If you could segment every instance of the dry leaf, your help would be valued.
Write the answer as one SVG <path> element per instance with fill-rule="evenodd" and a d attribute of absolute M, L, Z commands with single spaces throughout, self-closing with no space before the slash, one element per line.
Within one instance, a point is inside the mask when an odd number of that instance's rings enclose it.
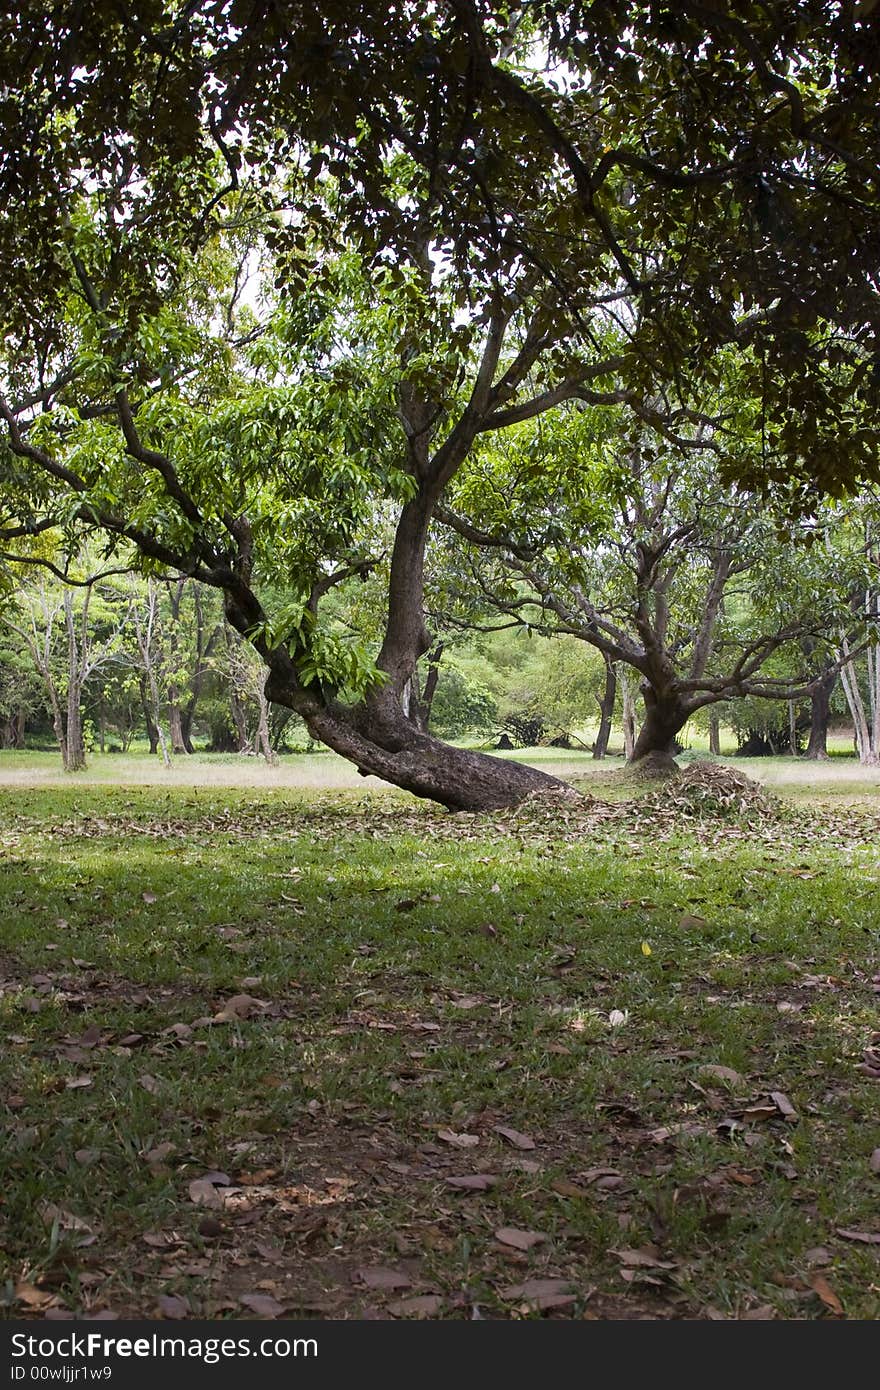
<path fill-rule="evenodd" d="M 161 1084 L 156 1077 L 149 1074 L 139 1076 L 138 1081 L 142 1088 L 150 1094 L 154 1095 L 158 1094 L 161 1088 Z"/>
<path fill-rule="evenodd" d="M 727 1081 L 734 1085 L 740 1085 L 744 1084 L 744 1078 L 734 1069 L 726 1066 L 714 1064 L 707 1064 L 700 1067 L 701 1074 L 714 1077 L 721 1080 Z"/>
<path fill-rule="evenodd" d="M 377 1266 L 358 1270 L 356 1274 L 358 1279 L 368 1288 L 379 1290 L 392 1290 L 410 1287 L 412 1282 L 410 1278 L 401 1271 L 386 1267 Z"/>
<path fill-rule="evenodd" d="M 464 1148 L 469 1148 L 477 1146 L 480 1141 L 479 1136 L 466 1133 L 457 1133 L 449 1129 L 446 1128 L 438 1130 L 438 1138 L 444 1142 L 455 1147 Z"/>
<path fill-rule="evenodd" d="M 435 1316 L 441 1311 L 444 1301 L 440 1295 L 420 1295 L 398 1300 L 389 1304 L 388 1309 L 396 1317 L 407 1317 L 426 1318 Z"/>
<path fill-rule="evenodd" d="M 446 1185 L 455 1189 L 465 1191 L 486 1191 L 495 1186 L 499 1180 L 499 1175 L 485 1174 L 470 1175 L 446 1178 Z"/>
<path fill-rule="evenodd" d="M 223 1205 L 221 1197 L 213 1183 L 205 1178 L 198 1178 L 190 1182 L 188 1189 L 190 1199 L 195 1205 L 215 1208 L 219 1208 Z"/>
<path fill-rule="evenodd" d="M 823 1305 L 838 1316 L 844 1316 L 844 1309 L 840 1300 L 824 1276 L 820 1273 L 815 1273 L 809 1276 L 808 1281 L 810 1286 L 820 1299 Z"/>
<path fill-rule="evenodd" d="M 776 1107 L 786 1120 L 790 1122 L 794 1122 L 798 1120 L 798 1115 L 794 1107 L 788 1097 L 783 1093 L 778 1091 L 770 1092 L 770 1096 Z"/>
<path fill-rule="evenodd" d="M 162 1163 L 175 1152 L 176 1146 L 173 1142 L 165 1141 L 155 1147 L 143 1152 L 142 1156 L 147 1163 L 151 1166 Z"/>
<path fill-rule="evenodd" d="M 232 1022 L 249 1018 L 255 1014 L 263 1011 L 266 1006 L 263 1001 L 246 994 L 238 994 L 227 1000 L 219 1012 L 213 1016 L 212 1022 Z"/>
<path fill-rule="evenodd" d="M 867 1244 L 875 1244 L 880 1245 L 880 1233 L 874 1232 L 864 1232 L 848 1229 L 840 1228 L 836 1228 L 836 1234 L 845 1239 L 856 1242 Z"/>
<path fill-rule="evenodd" d="M 503 1227 L 494 1231 L 495 1239 L 504 1244 L 525 1252 L 548 1239 L 546 1234 L 514 1228 Z"/>
<path fill-rule="evenodd" d="M 58 1305 L 59 1299 L 52 1293 L 42 1290 L 27 1282 L 20 1282 L 15 1289 L 15 1299 L 27 1307 L 42 1310 Z"/>
<path fill-rule="evenodd" d="M 93 1078 L 88 1075 L 83 1075 L 68 1078 L 65 1083 L 66 1089 L 79 1089 L 91 1087 L 93 1084 Z"/>
<path fill-rule="evenodd" d="M 521 1150 L 532 1150 L 536 1148 L 536 1143 L 531 1137 L 510 1127 L 504 1126 L 495 1126 L 493 1131 L 514 1147 Z"/>
<path fill-rule="evenodd" d="M 141 894 L 143 902 L 147 904 L 153 904 L 158 900 L 157 895 L 151 892 L 145 892 Z"/>
<path fill-rule="evenodd" d="M 191 1310 L 187 1300 L 179 1296 L 162 1294 L 158 1296 L 157 1303 L 158 1311 L 163 1318 L 177 1320 L 186 1318 Z"/>
<path fill-rule="evenodd" d="M 870 1161 L 870 1170 L 875 1173 L 880 1173 L 880 1148 L 876 1148 L 872 1153 Z"/>
<path fill-rule="evenodd" d="M 499 1290 L 500 1297 L 506 1301 L 523 1299 L 540 1309 L 549 1309 L 571 1305 L 575 1300 L 570 1280 L 561 1279 L 541 1279 L 535 1278 Z"/>
<path fill-rule="evenodd" d="M 668 1270 L 676 1268 L 676 1262 L 665 1261 L 659 1258 L 659 1253 L 655 1247 L 646 1246 L 638 1249 L 609 1250 L 609 1254 L 615 1255 L 626 1266 L 632 1268 L 648 1268 Z"/>
<path fill-rule="evenodd" d="M 280 1303 L 271 1295 L 256 1293 L 242 1295 L 239 1299 L 239 1303 L 260 1317 L 272 1319 L 277 1318 L 284 1310 L 284 1305 Z"/>

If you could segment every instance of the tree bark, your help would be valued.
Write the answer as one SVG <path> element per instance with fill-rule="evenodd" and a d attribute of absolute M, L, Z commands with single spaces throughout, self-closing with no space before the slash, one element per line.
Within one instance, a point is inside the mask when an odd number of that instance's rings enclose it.
<path fill-rule="evenodd" d="M 651 686 L 645 685 L 642 692 L 645 704 L 646 716 L 635 743 L 630 760 L 634 764 L 650 754 L 667 756 L 674 766 L 673 749 L 676 737 L 687 721 L 690 711 L 679 698 L 673 695 L 666 698 L 658 696 Z"/>
<path fill-rule="evenodd" d="M 838 678 L 837 673 L 833 672 L 822 680 L 821 684 L 815 688 L 811 697 L 811 718 L 809 739 L 805 755 L 809 760 L 828 760 L 827 742 L 831 697 Z"/>
<path fill-rule="evenodd" d="M 606 757 L 611 733 L 617 689 L 617 675 L 613 662 L 606 657 L 605 662 L 605 682 L 603 694 L 598 699 L 600 711 L 600 722 L 593 748 L 593 758 L 597 760 Z"/>
<path fill-rule="evenodd" d="M 633 760 L 636 743 L 636 730 L 635 701 L 631 681 L 628 674 L 625 670 L 621 673 L 622 697 L 622 720 L 625 757 L 628 763 Z"/>
<path fill-rule="evenodd" d="M 70 772 L 82 771 L 86 765 L 81 708 L 81 667 L 72 594 L 68 588 L 64 590 L 64 611 L 67 636 L 68 680 L 65 737 L 62 753 L 64 770 Z"/>
<path fill-rule="evenodd" d="M 156 725 L 152 717 L 147 686 L 147 678 L 145 674 L 140 677 L 139 684 L 143 714 L 149 743 L 149 751 L 151 755 L 157 754 L 159 749 L 159 733 Z"/>
<path fill-rule="evenodd" d="M 709 734 L 709 752 L 714 756 L 720 756 L 720 721 L 719 716 L 716 710 L 711 710 L 708 718 Z"/>

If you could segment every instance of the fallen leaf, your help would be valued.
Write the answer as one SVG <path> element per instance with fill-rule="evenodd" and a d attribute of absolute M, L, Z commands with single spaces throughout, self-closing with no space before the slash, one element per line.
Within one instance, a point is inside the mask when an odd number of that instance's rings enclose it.
<path fill-rule="evenodd" d="M 838 1316 L 844 1316 L 844 1309 L 840 1300 L 824 1276 L 820 1273 L 815 1273 L 809 1276 L 808 1281 L 810 1286 L 820 1299 L 823 1305 Z"/>
<path fill-rule="evenodd" d="M 191 1310 L 188 1301 L 184 1298 L 174 1295 L 162 1295 L 158 1296 L 157 1303 L 158 1311 L 163 1318 L 177 1320 L 186 1318 Z"/>
<path fill-rule="evenodd" d="M 16 1301 L 21 1303 L 28 1307 L 41 1310 L 58 1305 L 59 1299 L 55 1295 L 26 1282 L 21 1282 L 15 1288 L 14 1296 Z"/>
<path fill-rule="evenodd" d="M 222 1199 L 213 1183 L 204 1178 L 198 1178 L 190 1182 L 188 1189 L 190 1200 L 196 1205 L 217 1208 L 222 1207 Z"/>
<path fill-rule="evenodd" d="M 572 1291 L 572 1286 L 570 1280 L 549 1278 L 545 1279 L 536 1278 L 503 1288 L 499 1292 L 500 1297 L 506 1301 L 522 1299 L 534 1305 L 539 1309 L 550 1309 L 571 1305 L 575 1300 L 575 1295 Z"/>
<path fill-rule="evenodd" d="M 163 1163 L 176 1150 L 176 1146 L 173 1142 L 165 1141 L 154 1147 L 143 1152 L 142 1156 L 147 1163 L 151 1166 Z"/>
<path fill-rule="evenodd" d="M 391 1290 L 410 1287 L 412 1282 L 410 1278 L 401 1271 L 386 1267 L 376 1266 L 355 1271 L 357 1278 L 368 1288 L 379 1290 Z"/>
<path fill-rule="evenodd" d="M 238 994 L 227 1000 L 219 1012 L 213 1016 L 212 1022 L 232 1022 L 249 1018 L 255 1014 L 263 1011 L 266 1006 L 263 1001 L 246 994 Z"/>
<path fill-rule="evenodd" d="M 101 1151 L 93 1148 L 81 1148 L 74 1151 L 74 1157 L 77 1162 L 84 1166 L 89 1166 L 97 1161 L 101 1158 Z"/>
<path fill-rule="evenodd" d="M 655 1247 L 647 1246 L 635 1249 L 609 1250 L 609 1254 L 615 1255 L 625 1266 L 633 1268 L 647 1268 L 668 1270 L 676 1268 L 676 1262 L 665 1261 L 660 1259 Z"/>
<path fill-rule="evenodd" d="M 93 1084 L 93 1078 L 88 1075 L 74 1076 L 66 1079 L 65 1085 L 67 1089 L 79 1089 L 91 1087 Z"/>
<path fill-rule="evenodd" d="M 523 1251 L 527 1251 L 547 1240 L 547 1236 L 542 1233 L 514 1228 L 503 1227 L 494 1231 L 495 1239 L 504 1244 Z"/>
<path fill-rule="evenodd" d="M 776 1107 L 786 1120 L 790 1122 L 794 1122 L 798 1120 L 798 1115 L 789 1098 L 783 1093 L 778 1091 L 770 1092 L 770 1096 Z"/>
<path fill-rule="evenodd" d="M 536 1143 L 531 1137 L 508 1126 L 495 1126 L 493 1131 L 514 1147 L 521 1150 L 532 1150 L 536 1148 Z"/>
<path fill-rule="evenodd" d="M 435 1316 L 441 1311 L 444 1301 L 440 1295 L 420 1295 L 398 1300 L 388 1305 L 389 1311 L 396 1317 L 408 1317 L 425 1318 Z"/>
<path fill-rule="evenodd" d="M 161 1088 L 161 1084 L 156 1077 L 149 1074 L 143 1074 L 138 1078 L 138 1082 L 141 1087 L 150 1094 L 154 1095 L 158 1094 Z"/>
<path fill-rule="evenodd" d="M 284 1306 L 269 1294 L 251 1293 L 243 1295 L 239 1298 L 239 1303 L 261 1317 L 268 1318 L 277 1318 L 284 1310 Z"/>
<path fill-rule="evenodd" d="M 740 1085 L 744 1084 L 744 1078 L 734 1069 L 726 1066 L 714 1064 L 707 1064 L 700 1067 L 701 1074 L 714 1077 L 721 1080 L 727 1081 L 734 1085 Z"/>
<path fill-rule="evenodd" d="M 157 895 L 151 892 L 144 892 L 142 895 L 142 899 L 145 904 L 152 904 L 158 901 Z"/>
<path fill-rule="evenodd" d="M 457 1133 L 451 1130 L 445 1128 L 438 1130 L 438 1138 L 444 1142 L 455 1147 L 464 1148 L 469 1148 L 477 1146 L 480 1141 L 479 1136 L 466 1133 Z"/>
<path fill-rule="evenodd" d="M 476 1174 L 446 1178 L 446 1185 L 458 1190 L 469 1191 L 486 1191 L 498 1184 L 499 1176 L 490 1174 Z"/>
<path fill-rule="evenodd" d="M 872 1153 L 870 1161 L 870 1168 L 872 1172 L 880 1174 L 880 1148 L 876 1148 Z"/>
<path fill-rule="evenodd" d="M 551 1189 L 558 1194 L 565 1197 L 579 1198 L 588 1195 L 587 1189 L 566 1179 L 556 1179 L 551 1182 Z"/>
<path fill-rule="evenodd" d="M 845 1239 L 856 1242 L 867 1244 L 875 1244 L 880 1245 L 880 1233 L 874 1232 L 864 1232 L 848 1229 L 840 1228 L 836 1228 L 836 1234 Z"/>
<path fill-rule="evenodd" d="M 706 926 L 706 920 L 703 916 L 688 914 L 683 914 L 680 918 L 678 924 L 681 929 L 698 931 Z"/>

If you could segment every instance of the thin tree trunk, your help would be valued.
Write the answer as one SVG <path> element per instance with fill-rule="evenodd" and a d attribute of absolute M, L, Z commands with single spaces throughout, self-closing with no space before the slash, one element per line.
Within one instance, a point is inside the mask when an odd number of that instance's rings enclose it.
<path fill-rule="evenodd" d="M 875 707 L 866 711 L 859 684 L 855 662 L 848 658 L 841 667 L 840 674 L 842 684 L 854 726 L 856 748 L 860 762 L 864 765 L 873 766 L 880 764 L 880 718 L 876 718 L 880 704 L 880 687 L 875 687 L 873 671 L 869 665 L 869 702 L 874 701 Z M 848 657 L 849 648 L 847 640 L 843 637 L 841 648 L 843 656 Z"/>
<path fill-rule="evenodd" d="M 631 679 L 626 671 L 622 671 L 620 679 L 622 690 L 622 720 L 625 757 L 628 763 L 633 760 L 636 744 L 636 725 L 635 702 Z"/>
<path fill-rule="evenodd" d="M 81 656 L 77 639 L 72 592 L 65 588 L 64 597 L 64 609 L 67 645 L 68 687 L 65 732 L 66 736 L 63 752 L 64 771 L 73 772 L 84 770 L 86 763 L 81 708 Z"/>
<path fill-rule="evenodd" d="M 159 749 L 159 732 L 151 714 L 146 674 L 142 674 L 139 681 L 142 707 L 145 722 L 150 754 L 155 756 Z"/>
<path fill-rule="evenodd" d="M 614 664 L 606 657 L 605 662 L 605 682 L 602 697 L 597 697 L 600 711 L 600 722 L 593 748 L 593 758 L 597 760 L 604 758 L 607 754 L 612 728 L 617 689 L 617 674 Z"/>
<path fill-rule="evenodd" d="M 708 717 L 709 739 L 709 752 L 714 756 L 720 756 L 720 719 L 717 710 L 712 709 Z"/>
<path fill-rule="evenodd" d="M 278 758 L 271 745 L 268 718 L 269 704 L 262 686 L 259 692 L 259 719 L 256 737 L 266 763 L 273 767 L 278 764 Z"/>

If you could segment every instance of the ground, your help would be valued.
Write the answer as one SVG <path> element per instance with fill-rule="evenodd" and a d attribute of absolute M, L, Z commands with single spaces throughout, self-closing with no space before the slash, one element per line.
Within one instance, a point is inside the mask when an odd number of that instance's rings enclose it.
<path fill-rule="evenodd" d="M 0 1298 L 11 1316 L 283 1317 L 870 1318 L 880 1317 L 880 893 L 880 787 L 852 763 L 808 770 L 813 783 L 793 787 L 794 762 L 767 769 L 784 798 L 779 808 L 700 815 L 657 788 L 636 791 L 601 774 L 578 810 L 538 802 L 504 815 L 454 816 L 386 791 L 292 787 L 289 765 L 274 774 L 250 761 L 240 787 L 241 764 L 181 762 L 166 784 L 155 767 L 139 779 L 108 757 L 82 780 L 49 777 L 48 762 L 5 757 L 0 773 L 0 1027 L 6 1131 L 0 1215 Z M 566 754 L 568 776 L 594 770 Z"/>

